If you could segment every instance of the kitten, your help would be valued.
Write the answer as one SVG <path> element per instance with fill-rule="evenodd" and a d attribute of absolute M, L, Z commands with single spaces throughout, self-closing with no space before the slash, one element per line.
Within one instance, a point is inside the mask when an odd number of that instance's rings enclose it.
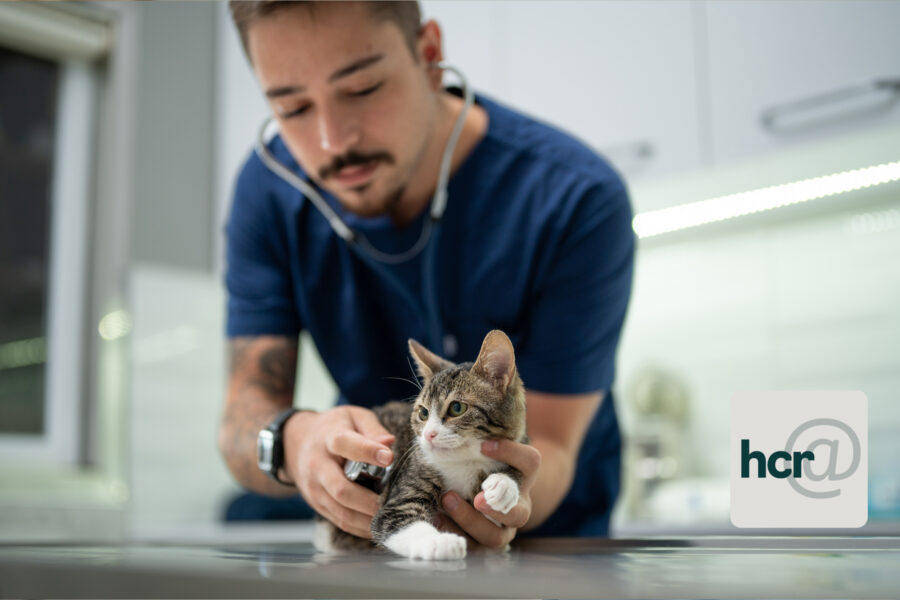
<path fill-rule="evenodd" d="M 380 421 L 396 438 L 393 448 L 395 461 L 380 499 L 381 505 L 372 522 L 374 542 L 402 556 L 425 559 L 457 559 L 466 556 L 466 539 L 456 534 L 439 532 L 431 523 L 439 512 L 442 493 L 453 490 L 470 502 L 481 489 L 490 508 L 505 514 L 518 503 L 521 473 L 512 467 L 484 456 L 480 451 L 483 440 L 504 438 L 527 444 L 525 420 L 525 390 L 516 368 L 512 344 L 502 331 L 496 330 L 487 334 L 475 362 L 458 365 L 437 356 L 413 340 L 409 341 L 410 350 L 424 384 L 413 404 L 392 402 L 375 409 Z M 322 520 L 317 535 L 317 548 L 331 550 L 371 548 L 373 543 L 351 535 Z"/>

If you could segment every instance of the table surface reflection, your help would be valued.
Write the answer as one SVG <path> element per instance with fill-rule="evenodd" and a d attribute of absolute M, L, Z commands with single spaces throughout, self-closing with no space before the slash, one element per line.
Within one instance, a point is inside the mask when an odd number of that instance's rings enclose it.
<path fill-rule="evenodd" d="M 309 597 L 426 598 L 431 597 L 602 598 L 869 598 L 900 597 L 900 537 L 829 537 L 789 538 L 706 537 L 677 539 L 551 539 L 519 541 L 508 553 L 477 552 L 460 561 L 410 561 L 382 552 L 331 556 L 319 553 L 307 542 L 282 541 L 169 543 L 144 541 L 119 544 L 60 543 L 0 544 L 0 597 Z"/>

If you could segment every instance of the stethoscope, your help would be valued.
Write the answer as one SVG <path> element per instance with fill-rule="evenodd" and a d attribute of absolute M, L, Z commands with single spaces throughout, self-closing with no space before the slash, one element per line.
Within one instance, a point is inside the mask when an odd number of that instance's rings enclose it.
<path fill-rule="evenodd" d="M 431 203 L 430 215 L 424 222 L 418 240 L 408 249 L 397 254 L 386 253 L 373 246 L 363 234 L 350 227 L 322 196 L 316 188 L 296 174 L 278 160 L 269 150 L 266 144 L 267 133 L 273 121 L 273 117 L 267 117 L 259 130 L 255 151 L 266 167 L 287 183 L 305 195 L 326 219 L 333 230 L 364 261 L 391 284 L 414 308 L 419 305 L 413 295 L 386 266 L 401 264 L 424 252 L 422 263 L 422 290 L 425 303 L 427 335 L 429 340 L 429 346 L 437 351 L 446 351 L 438 306 L 436 284 L 434 277 L 436 269 L 436 251 L 440 234 L 440 226 L 447 203 L 447 189 L 453 153 L 462 130 L 467 113 L 474 101 L 474 96 L 461 70 L 442 62 L 432 64 L 436 68 L 454 73 L 460 81 L 464 102 L 462 109 L 452 129 L 441 160 L 437 184 Z"/>

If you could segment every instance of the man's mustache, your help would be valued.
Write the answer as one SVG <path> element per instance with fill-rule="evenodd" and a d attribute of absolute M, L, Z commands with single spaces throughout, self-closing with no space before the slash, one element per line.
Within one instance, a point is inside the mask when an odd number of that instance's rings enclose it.
<path fill-rule="evenodd" d="M 394 158 L 388 152 L 380 151 L 366 154 L 350 151 L 344 155 L 335 157 L 331 164 L 321 168 L 319 171 L 319 176 L 321 180 L 325 180 L 338 172 L 342 169 L 348 167 L 367 164 L 376 161 L 383 161 L 390 164 L 394 164 Z"/>

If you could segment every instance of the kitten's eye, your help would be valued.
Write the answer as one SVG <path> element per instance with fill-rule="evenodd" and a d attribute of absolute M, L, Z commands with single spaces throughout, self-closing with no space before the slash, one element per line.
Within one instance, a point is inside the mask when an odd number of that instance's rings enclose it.
<path fill-rule="evenodd" d="M 419 416 L 421 420 L 427 420 L 429 412 L 428 412 L 427 408 L 423 407 L 420 407 L 419 412 Z"/>
<path fill-rule="evenodd" d="M 468 405 L 464 403 L 458 401 L 454 401 L 449 405 L 448 410 L 448 414 L 452 417 L 456 417 L 460 416 L 466 412 Z"/>

